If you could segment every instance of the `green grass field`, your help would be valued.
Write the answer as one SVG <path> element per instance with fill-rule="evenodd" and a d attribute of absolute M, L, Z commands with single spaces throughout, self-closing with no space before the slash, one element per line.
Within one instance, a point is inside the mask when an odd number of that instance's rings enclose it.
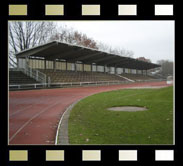
<path fill-rule="evenodd" d="M 69 119 L 69 143 L 72 144 L 173 144 L 173 87 L 166 87 L 168 88 L 156 89 L 133 89 L 119 90 L 108 92 L 101 93 L 90 96 L 82 100 L 74 106 L 71 112 Z M 106 109 L 115 106 L 144 106 L 148 108 L 148 111 L 132 112 L 128 112 L 110 111 Z"/>

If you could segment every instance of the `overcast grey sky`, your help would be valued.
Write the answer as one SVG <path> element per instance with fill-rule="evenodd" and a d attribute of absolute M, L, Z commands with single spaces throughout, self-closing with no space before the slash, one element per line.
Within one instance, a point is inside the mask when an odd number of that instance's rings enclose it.
<path fill-rule="evenodd" d="M 65 23 L 68 27 L 72 27 L 99 42 L 102 42 L 109 45 L 113 47 L 120 47 L 129 50 L 133 51 L 134 53 L 133 57 L 135 58 L 140 57 L 144 57 L 150 59 L 154 64 L 159 60 L 164 59 L 174 61 L 174 21 L 62 21 L 57 23 L 59 24 L 57 25 Z"/>

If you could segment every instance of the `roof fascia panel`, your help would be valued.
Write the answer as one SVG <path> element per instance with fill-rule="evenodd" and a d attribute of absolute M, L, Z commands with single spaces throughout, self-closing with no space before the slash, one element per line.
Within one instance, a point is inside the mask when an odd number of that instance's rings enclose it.
<path fill-rule="evenodd" d="M 23 57 L 27 57 L 35 54 L 47 49 L 55 45 L 57 43 L 54 42 L 44 45 L 36 47 L 33 49 L 29 49 L 25 51 L 23 51 L 15 55 L 19 58 Z"/>

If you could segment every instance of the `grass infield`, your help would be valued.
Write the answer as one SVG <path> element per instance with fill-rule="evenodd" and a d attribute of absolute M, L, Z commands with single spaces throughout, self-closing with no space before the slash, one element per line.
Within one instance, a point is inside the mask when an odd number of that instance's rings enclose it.
<path fill-rule="evenodd" d="M 108 92 L 101 93 L 90 96 L 82 100 L 74 106 L 71 112 L 69 119 L 69 143 L 72 144 L 173 144 L 173 86 L 165 88 L 157 89 L 133 89 L 119 90 Z M 107 110 L 107 108 L 117 106 L 144 106 L 149 109 L 147 111 L 133 112 L 127 112 L 111 111 Z"/>

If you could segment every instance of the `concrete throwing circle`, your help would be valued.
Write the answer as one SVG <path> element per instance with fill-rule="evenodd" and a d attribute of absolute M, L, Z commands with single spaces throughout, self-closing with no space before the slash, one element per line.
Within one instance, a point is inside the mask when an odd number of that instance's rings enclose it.
<path fill-rule="evenodd" d="M 114 111 L 123 111 L 132 112 L 141 111 L 145 111 L 148 109 L 146 107 L 142 107 L 132 106 L 122 106 L 120 107 L 112 107 L 107 109 L 107 110 Z"/>

